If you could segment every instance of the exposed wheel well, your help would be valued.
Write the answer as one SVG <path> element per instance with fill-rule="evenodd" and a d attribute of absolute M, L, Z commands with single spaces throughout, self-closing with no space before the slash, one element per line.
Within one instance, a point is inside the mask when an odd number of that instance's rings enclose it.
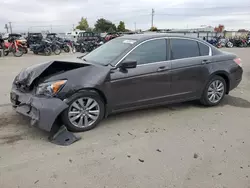
<path fill-rule="evenodd" d="M 93 91 L 99 94 L 101 98 L 102 98 L 105 105 L 107 104 L 107 99 L 104 93 L 101 91 L 95 88 L 83 88 L 83 89 L 76 91 L 79 92 L 88 90 L 89 91 Z"/>
<path fill-rule="evenodd" d="M 225 73 L 216 73 L 215 75 L 222 77 L 225 81 L 226 83 L 226 94 L 230 93 L 229 92 L 230 85 L 230 81 L 228 77 Z"/>
<path fill-rule="evenodd" d="M 89 90 L 93 90 L 99 94 L 103 100 L 104 103 L 107 104 L 107 99 L 103 92 L 97 89 L 93 88 L 89 88 Z"/>

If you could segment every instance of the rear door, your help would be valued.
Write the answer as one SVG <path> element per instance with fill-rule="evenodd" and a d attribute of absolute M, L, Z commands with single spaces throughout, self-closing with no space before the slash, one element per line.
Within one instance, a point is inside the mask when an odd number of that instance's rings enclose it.
<path fill-rule="evenodd" d="M 199 97 L 207 80 L 209 76 L 209 67 L 208 65 L 211 61 L 211 48 L 204 43 L 192 39 L 182 38 L 170 38 L 170 42 L 171 50 L 170 48 L 171 67 L 172 65 L 171 74 L 172 80 L 171 89 L 173 100 L 185 100 L 189 98 L 195 98 Z"/>
<path fill-rule="evenodd" d="M 170 89 L 171 81 L 170 77 L 169 72 L 171 68 L 171 64 L 168 60 L 167 53 L 167 42 L 165 38 L 161 39 L 155 39 L 144 42 L 138 46 L 133 50 L 125 57 L 124 61 L 129 60 L 137 60 L 137 68 L 128 69 L 124 72 L 119 69 L 114 70 L 111 74 L 111 81 L 113 109 L 118 110 L 127 109 L 135 107 L 149 105 L 164 102 L 170 94 Z"/>

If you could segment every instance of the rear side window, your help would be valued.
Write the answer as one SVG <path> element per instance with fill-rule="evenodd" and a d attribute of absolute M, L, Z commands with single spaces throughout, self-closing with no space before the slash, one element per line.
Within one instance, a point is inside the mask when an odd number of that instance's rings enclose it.
<path fill-rule="evenodd" d="M 200 56 L 199 51 L 198 42 L 194 41 L 195 40 L 181 39 L 170 39 L 171 47 L 171 58 L 172 60 L 179 59 L 194 57 Z"/>
<path fill-rule="evenodd" d="M 199 42 L 198 45 L 199 43 L 200 55 L 203 56 L 208 56 L 209 54 L 209 47 L 208 46 L 204 44 Z"/>

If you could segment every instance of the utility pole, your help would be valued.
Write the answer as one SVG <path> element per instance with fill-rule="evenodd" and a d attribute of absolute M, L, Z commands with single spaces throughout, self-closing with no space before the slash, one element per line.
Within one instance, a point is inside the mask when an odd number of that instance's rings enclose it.
<path fill-rule="evenodd" d="M 7 33 L 9 32 L 8 23 L 7 25 L 6 23 L 4 28 L 6 29 Z"/>
<path fill-rule="evenodd" d="M 151 21 L 151 28 L 154 27 L 154 15 L 155 11 L 156 10 L 152 9 L 151 18 L 152 16 Z"/>
<path fill-rule="evenodd" d="M 12 34 L 12 25 L 11 24 L 13 23 L 9 22 L 10 33 Z"/>
<path fill-rule="evenodd" d="M 136 22 L 134 22 L 135 29 L 135 33 L 137 29 L 136 26 Z"/>

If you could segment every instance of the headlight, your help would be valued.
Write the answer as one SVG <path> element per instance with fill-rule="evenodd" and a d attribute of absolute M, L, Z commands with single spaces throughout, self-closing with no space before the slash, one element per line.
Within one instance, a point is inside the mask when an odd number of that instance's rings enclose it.
<path fill-rule="evenodd" d="M 38 95 L 53 96 L 59 92 L 62 87 L 66 84 L 67 80 L 60 80 L 56 81 L 50 82 L 40 84 L 37 88 L 36 90 L 36 94 Z"/>

